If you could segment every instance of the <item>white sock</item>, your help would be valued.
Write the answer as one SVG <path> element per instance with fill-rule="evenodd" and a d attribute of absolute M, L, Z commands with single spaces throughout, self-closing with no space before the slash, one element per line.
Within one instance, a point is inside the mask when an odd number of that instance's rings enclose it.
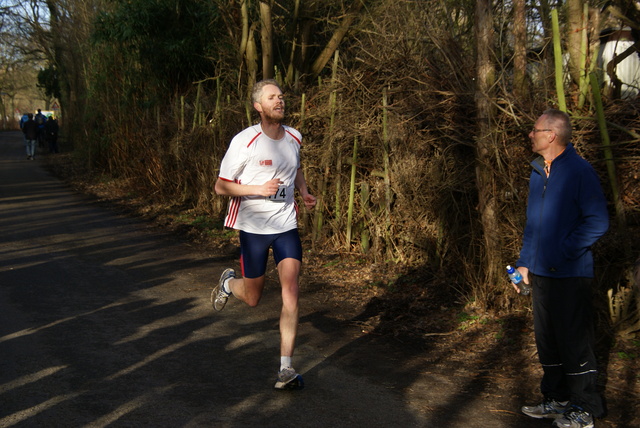
<path fill-rule="evenodd" d="M 224 291 L 228 294 L 232 294 L 230 287 L 229 282 L 231 279 L 232 278 L 227 278 L 223 283 L 222 287 Z"/>
<path fill-rule="evenodd" d="M 284 370 L 284 369 L 292 367 L 292 357 L 288 356 L 281 356 L 281 362 L 280 371 Z"/>

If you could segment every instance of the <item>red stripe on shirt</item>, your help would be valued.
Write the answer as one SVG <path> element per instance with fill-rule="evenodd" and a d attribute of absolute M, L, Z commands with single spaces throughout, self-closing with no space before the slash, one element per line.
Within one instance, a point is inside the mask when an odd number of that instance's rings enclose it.
<path fill-rule="evenodd" d="M 288 130 L 285 129 L 286 132 L 294 138 L 299 145 L 301 145 L 301 141 L 292 133 Z"/>
<path fill-rule="evenodd" d="M 234 228 L 236 223 L 239 211 L 242 198 L 240 197 L 233 197 L 230 201 L 228 213 L 225 219 L 225 227 Z M 241 184 L 240 180 L 232 180 L 237 183 Z M 228 180 L 222 179 L 226 181 L 232 181 Z"/>
<path fill-rule="evenodd" d="M 230 202 L 228 214 L 225 221 L 225 226 L 233 229 L 236 223 L 240 207 L 241 201 L 241 197 L 233 197 Z"/>
<path fill-rule="evenodd" d="M 251 146 L 250 145 L 263 133 L 261 132 L 259 132 L 255 137 L 251 139 L 247 146 L 247 148 Z"/>

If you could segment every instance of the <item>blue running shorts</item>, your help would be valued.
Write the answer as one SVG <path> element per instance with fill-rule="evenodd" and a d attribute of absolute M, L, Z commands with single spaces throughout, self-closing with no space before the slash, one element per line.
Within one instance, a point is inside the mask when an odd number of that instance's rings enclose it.
<path fill-rule="evenodd" d="M 275 234 L 256 234 L 240 231 L 241 260 L 242 276 L 249 278 L 257 278 L 263 276 L 266 270 L 270 247 L 273 251 L 273 255 L 276 266 L 283 260 L 287 258 L 293 258 L 302 262 L 302 246 L 297 228 L 286 232 Z"/>

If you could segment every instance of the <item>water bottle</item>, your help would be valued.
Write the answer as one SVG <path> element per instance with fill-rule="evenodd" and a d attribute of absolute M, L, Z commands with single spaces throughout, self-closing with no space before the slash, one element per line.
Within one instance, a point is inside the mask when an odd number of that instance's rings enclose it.
<path fill-rule="evenodd" d="M 516 285 L 520 290 L 520 295 L 529 295 L 531 290 L 529 286 L 523 282 L 523 278 L 520 272 L 516 269 L 509 265 L 507 267 L 507 273 L 512 283 Z"/>

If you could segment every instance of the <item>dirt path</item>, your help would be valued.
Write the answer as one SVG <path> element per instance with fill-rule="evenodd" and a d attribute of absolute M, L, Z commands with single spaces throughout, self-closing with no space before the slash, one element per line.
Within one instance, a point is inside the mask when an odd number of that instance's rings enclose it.
<path fill-rule="evenodd" d="M 271 390 L 279 360 L 277 327 L 279 303 L 277 288 L 271 283 L 261 305 L 253 310 L 233 300 L 222 313 L 213 313 L 209 300 L 212 282 L 225 267 L 236 265 L 236 255 L 211 254 L 139 220 L 125 217 L 72 192 L 41 168 L 38 161 L 26 162 L 20 133 L 0 133 L 0 427 L 108 427 L 475 427 L 546 427 L 550 422 L 531 420 L 517 413 L 523 396 L 535 391 L 537 380 L 513 379 L 493 367 L 469 367 L 452 361 L 446 351 L 430 352 L 362 332 L 358 326 L 335 313 L 336 308 L 325 304 L 324 292 L 317 288 L 303 289 L 299 341 L 294 363 L 308 385 L 303 391 L 285 393 Z"/>

